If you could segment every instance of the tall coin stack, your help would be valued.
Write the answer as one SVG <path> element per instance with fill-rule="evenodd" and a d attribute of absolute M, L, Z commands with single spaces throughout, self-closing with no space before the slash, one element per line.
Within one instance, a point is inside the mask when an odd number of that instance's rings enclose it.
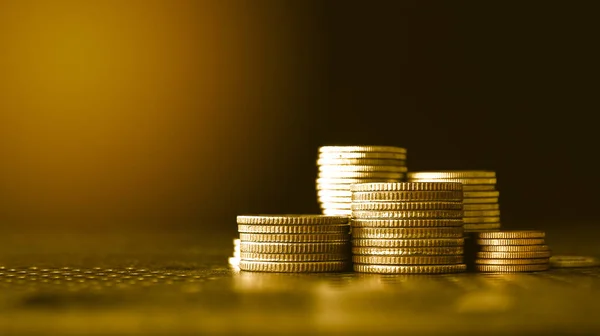
<path fill-rule="evenodd" d="M 303 215 L 258 215 L 254 216 L 237 216 L 238 230 L 240 234 L 240 253 L 239 268 L 243 271 L 276 272 L 334 272 L 345 271 L 349 265 L 349 218 L 345 216 Z"/>
<path fill-rule="evenodd" d="M 492 171 L 426 171 L 421 172 L 408 172 L 408 181 L 413 182 L 459 182 L 463 184 L 464 197 L 463 202 L 464 217 L 463 219 L 465 232 L 479 232 L 489 230 L 497 230 L 501 227 L 500 216 L 500 211 L 498 199 L 500 194 L 496 189 L 496 173 Z"/>
<path fill-rule="evenodd" d="M 462 185 L 458 183 L 408 183 L 376 183 L 356 184 L 352 186 L 352 246 L 354 270 L 358 272 L 371 273 L 406 274 L 451 273 L 464 271 L 467 267 L 463 262 L 464 244 L 462 215 Z"/>
<path fill-rule="evenodd" d="M 551 251 L 545 243 L 545 233 L 542 231 L 525 230 L 521 231 L 510 231 L 484 232 L 479 234 L 479 238 L 477 242 L 480 246 L 480 250 L 477 254 L 476 262 L 478 271 L 483 272 L 505 273 L 522 272 L 547 271 L 550 266 Z"/>
<path fill-rule="evenodd" d="M 350 186 L 355 183 L 382 182 L 399 182 L 404 180 L 407 169 L 406 162 L 407 152 L 404 148 L 388 146 L 321 146 L 319 150 L 319 154 L 317 162 L 319 172 L 316 182 L 318 200 L 323 214 L 328 215 L 351 215 L 351 193 Z"/>

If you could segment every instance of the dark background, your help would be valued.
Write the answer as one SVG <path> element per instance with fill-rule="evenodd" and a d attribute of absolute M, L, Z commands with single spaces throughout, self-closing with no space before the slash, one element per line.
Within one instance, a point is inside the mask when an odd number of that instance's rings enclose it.
<path fill-rule="evenodd" d="M 497 171 L 504 227 L 533 226 L 539 228 L 596 224 L 599 178 L 596 171 L 597 125 L 598 32 L 597 7 L 593 2 L 337 1 L 237 1 L 92 2 L 76 6 L 58 1 L 34 17 L 35 6 L 4 2 L 0 40 L 10 52 L 0 58 L 5 75 L 2 83 L 0 131 L 0 220 L 2 229 L 21 231 L 96 232 L 157 229 L 163 231 L 196 230 L 204 234 L 236 234 L 235 215 L 254 213 L 318 213 L 315 190 L 317 148 L 322 145 L 373 144 L 407 147 L 409 170 L 484 169 Z M 57 33 L 38 42 L 36 35 L 57 26 Z M 57 55 L 57 43 L 75 51 Z"/>

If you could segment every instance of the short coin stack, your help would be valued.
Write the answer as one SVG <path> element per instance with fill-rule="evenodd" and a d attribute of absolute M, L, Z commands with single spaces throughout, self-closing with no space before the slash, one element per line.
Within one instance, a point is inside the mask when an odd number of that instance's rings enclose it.
<path fill-rule="evenodd" d="M 349 216 L 301 215 L 256 215 L 254 216 L 237 216 L 238 230 L 240 234 L 240 254 L 239 269 L 245 271 L 276 272 L 337 272 L 347 270 L 349 263 Z"/>
<path fill-rule="evenodd" d="M 240 239 L 234 239 L 233 244 L 234 242 L 234 249 L 233 256 L 228 258 L 229 263 L 232 267 L 237 268 L 239 267 L 240 253 Z"/>
<path fill-rule="evenodd" d="M 378 183 L 356 184 L 352 186 L 352 250 L 355 271 L 368 273 L 409 274 L 442 273 L 451 273 L 464 271 L 467 267 L 463 262 L 464 244 L 462 214 L 462 185 L 458 183 L 408 183 Z"/>
<path fill-rule="evenodd" d="M 464 217 L 463 219 L 465 232 L 479 232 L 489 230 L 497 230 L 501 227 L 500 216 L 500 211 L 498 199 L 500 194 L 496 189 L 496 173 L 492 171 L 437 171 L 409 172 L 407 177 L 409 182 L 459 182 L 463 184 L 464 197 L 463 202 Z"/>
<path fill-rule="evenodd" d="M 478 271 L 483 272 L 505 273 L 520 272 L 544 271 L 549 269 L 549 259 L 551 256 L 551 252 L 545 242 L 545 235 L 544 231 L 524 230 L 522 231 L 508 231 L 486 232 L 480 233 L 477 242 L 480 246 L 480 250 L 477 254 L 476 262 Z"/>
<path fill-rule="evenodd" d="M 324 215 L 344 215 L 349 216 L 351 212 L 351 196 L 350 185 L 356 183 L 381 182 L 399 182 L 404 180 L 407 169 L 406 164 L 407 150 L 399 147 L 385 146 L 321 146 L 317 162 L 319 171 L 316 182 L 318 201 Z"/>

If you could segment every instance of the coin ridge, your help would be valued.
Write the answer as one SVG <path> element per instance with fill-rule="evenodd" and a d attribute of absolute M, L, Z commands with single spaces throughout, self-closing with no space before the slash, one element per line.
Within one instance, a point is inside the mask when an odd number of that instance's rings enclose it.
<path fill-rule="evenodd" d="M 402 147 L 392 146 L 379 146 L 373 145 L 375 146 L 367 145 L 350 145 L 348 146 L 323 146 L 319 147 L 318 151 L 319 153 L 332 152 L 394 152 L 407 154 L 407 149 Z"/>
<path fill-rule="evenodd" d="M 378 265 L 358 264 L 354 264 L 354 268 L 355 272 L 366 273 L 396 274 L 431 274 L 454 273 L 462 272 L 466 270 L 466 264 L 440 265 Z"/>
<path fill-rule="evenodd" d="M 349 241 L 345 242 L 328 242 L 320 243 L 322 242 L 310 243 L 288 243 L 266 242 L 240 242 L 240 252 L 269 253 L 295 253 L 299 254 L 316 253 L 343 253 L 349 249 L 350 245 Z"/>
<path fill-rule="evenodd" d="M 239 267 L 240 269 L 245 271 L 266 272 L 311 272 L 337 272 L 345 270 L 349 265 L 349 263 L 345 261 L 310 262 L 276 262 L 256 261 L 240 260 Z"/>
<path fill-rule="evenodd" d="M 463 227 L 450 227 L 428 228 L 383 228 L 361 227 L 352 227 L 352 237 L 359 239 L 401 239 L 442 238 L 458 238 L 463 236 L 464 232 Z"/>
<path fill-rule="evenodd" d="M 462 202 L 454 202 L 432 201 L 430 202 L 356 202 L 352 203 L 352 210 L 361 211 L 394 211 L 417 210 L 462 210 L 463 205 Z"/>
<path fill-rule="evenodd" d="M 403 173 L 405 176 L 408 170 L 409 169 L 405 166 L 391 165 L 393 166 L 369 165 L 318 165 L 318 171 L 323 172 L 358 173 L 379 172 Z"/>
<path fill-rule="evenodd" d="M 538 238 L 545 238 L 545 232 L 537 230 L 507 230 L 505 231 L 500 231 L 480 233 L 478 238 L 485 239 L 517 239 Z"/>
<path fill-rule="evenodd" d="M 500 215 L 500 210 L 465 210 L 463 213 L 464 217 L 499 217 Z"/>
<path fill-rule="evenodd" d="M 318 154 L 318 158 L 321 159 L 385 159 L 406 160 L 408 155 L 404 153 L 384 152 L 322 152 Z"/>
<path fill-rule="evenodd" d="M 406 248 L 435 247 L 464 246 L 464 238 L 435 238 L 413 239 L 364 239 L 352 238 L 352 245 L 355 247 L 388 247 L 392 248 L 396 247 L 400 248 L 402 247 Z"/>
<path fill-rule="evenodd" d="M 458 183 L 448 183 L 426 182 L 412 182 L 380 183 L 374 182 L 372 183 L 365 183 L 352 186 L 351 190 L 357 192 L 398 191 L 462 191 L 462 184 Z"/>
<path fill-rule="evenodd" d="M 259 261 L 288 262 L 308 262 L 331 261 L 339 261 L 350 260 L 350 256 L 346 253 L 315 253 L 307 254 L 285 253 L 264 253 L 244 252 L 240 252 L 240 260 Z"/>
<path fill-rule="evenodd" d="M 464 255 L 464 246 L 429 247 L 422 247 L 396 248 L 374 247 L 359 247 L 355 246 L 351 248 L 354 255 L 380 255 L 413 256 L 445 255 Z"/>
<path fill-rule="evenodd" d="M 480 252 L 491 252 L 512 253 L 533 252 L 550 251 L 549 246 L 547 245 L 542 244 L 538 245 L 488 245 L 480 246 Z"/>
<path fill-rule="evenodd" d="M 365 211 L 358 211 L 352 210 L 352 218 L 368 219 L 385 218 L 395 219 L 410 218 L 453 218 L 458 219 L 463 218 L 463 214 L 462 210 L 409 210 L 401 211 L 403 210 L 393 211 L 371 211 L 373 210 Z"/>
<path fill-rule="evenodd" d="M 406 167 L 406 159 L 400 159 L 378 158 L 327 158 L 317 158 L 317 165 L 358 165 L 362 166 L 366 165 L 377 166 L 395 166 Z"/>
<path fill-rule="evenodd" d="M 359 264 L 382 265 L 441 265 L 460 264 L 464 262 L 462 255 L 428 256 L 392 256 L 388 255 L 384 256 L 376 255 L 355 255 L 351 258 L 353 262 Z"/>
<path fill-rule="evenodd" d="M 482 259 L 529 259 L 546 258 L 550 258 L 552 254 L 550 250 L 545 251 L 529 252 L 493 252 L 481 251 L 477 253 L 477 258 Z"/>
<path fill-rule="evenodd" d="M 346 233 L 330 233 L 308 234 L 273 234 L 251 233 L 240 233 L 240 238 L 242 241 L 263 242 L 326 242 L 347 241 L 350 236 Z"/>
<path fill-rule="evenodd" d="M 481 238 L 477 240 L 477 244 L 482 245 L 509 245 L 513 246 L 520 245 L 545 245 L 545 240 L 541 238 L 523 239 L 483 239 Z"/>
<path fill-rule="evenodd" d="M 281 234 L 292 234 L 315 233 L 341 233 L 348 232 L 350 228 L 349 224 L 343 224 L 329 225 L 325 224 L 311 225 L 256 225 L 238 224 L 238 232 L 247 233 L 258 233 Z"/>
<path fill-rule="evenodd" d="M 352 202 L 362 202 L 385 201 L 389 202 L 398 201 L 463 201 L 462 192 L 458 191 L 378 191 L 362 192 L 356 191 L 352 193 Z"/>
<path fill-rule="evenodd" d="M 351 222 L 352 227 L 368 227 L 391 228 L 408 228 L 415 227 L 413 228 L 428 227 L 460 227 L 464 225 L 462 219 L 446 219 L 448 218 L 440 219 L 361 219 L 353 218 Z"/>
<path fill-rule="evenodd" d="M 549 264 L 531 264 L 527 265 L 476 265 L 477 270 L 481 272 L 498 272 L 503 273 L 508 272 L 512 273 L 513 272 L 528 272 L 541 271 L 545 271 L 549 269 Z"/>
<path fill-rule="evenodd" d="M 421 171 L 411 172 L 410 178 L 429 178 L 431 179 L 440 178 L 496 178 L 496 172 L 487 170 L 448 170 L 444 171 Z"/>
<path fill-rule="evenodd" d="M 441 179 L 425 178 L 415 178 L 407 177 L 409 182 L 456 182 L 468 185 L 470 184 L 477 185 L 484 185 L 486 184 L 493 185 L 497 184 L 497 178 L 465 178 L 445 179 L 439 178 Z M 408 174 L 410 175 L 410 171 Z"/>
<path fill-rule="evenodd" d="M 237 216 L 237 224 L 262 225 L 283 225 L 326 224 L 347 224 L 351 218 L 343 216 L 328 216 L 315 214 L 303 215 L 286 214 L 284 215 L 241 215 Z"/>

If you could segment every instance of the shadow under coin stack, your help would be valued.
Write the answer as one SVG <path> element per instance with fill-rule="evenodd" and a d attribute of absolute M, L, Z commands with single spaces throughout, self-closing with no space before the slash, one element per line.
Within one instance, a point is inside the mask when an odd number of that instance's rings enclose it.
<path fill-rule="evenodd" d="M 522 231 L 510 231 L 484 232 L 479 234 L 479 238 L 477 242 L 480 246 L 480 250 L 477 254 L 476 264 L 477 270 L 481 272 L 506 273 L 545 271 L 549 269 L 549 262 L 551 255 L 551 251 L 545 243 L 545 235 L 544 231 L 524 230 Z"/>
<path fill-rule="evenodd" d="M 463 271 L 467 268 L 463 262 L 464 244 L 462 214 L 462 185 L 458 183 L 369 183 L 352 185 L 352 247 L 354 267 L 355 272 L 371 273 L 410 274 L 454 273 Z"/>
<path fill-rule="evenodd" d="M 409 182 L 459 182 L 463 184 L 464 197 L 463 202 L 464 217 L 463 218 L 465 232 L 479 232 L 489 230 L 497 230 L 501 227 L 499 201 L 499 191 L 496 190 L 496 173 L 492 171 L 434 171 L 412 172 L 407 173 Z"/>
<path fill-rule="evenodd" d="M 319 171 L 316 182 L 318 201 L 324 215 L 344 215 L 349 216 L 351 212 L 351 196 L 350 185 L 356 183 L 381 182 L 399 182 L 404 180 L 407 169 L 406 164 L 407 151 L 403 148 L 388 146 L 321 146 L 317 162 Z"/>
<path fill-rule="evenodd" d="M 349 216 L 301 215 L 256 215 L 254 216 L 237 216 L 238 230 L 240 234 L 240 255 L 239 268 L 243 271 L 276 272 L 339 272 L 347 270 L 349 266 Z"/>

